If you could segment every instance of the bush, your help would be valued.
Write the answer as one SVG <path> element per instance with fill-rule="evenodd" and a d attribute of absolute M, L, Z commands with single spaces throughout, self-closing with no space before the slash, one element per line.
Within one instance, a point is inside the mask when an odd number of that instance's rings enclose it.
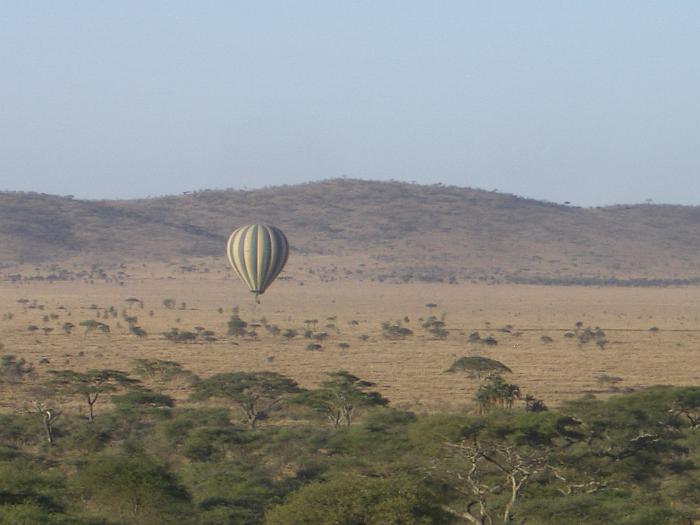
<path fill-rule="evenodd" d="M 161 415 L 169 415 L 168 409 L 174 407 L 174 400 L 169 396 L 146 389 L 130 390 L 124 394 L 112 396 L 111 401 L 119 411 L 132 413 L 137 412 L 142 413 L 146 412 L 155 413 Z"/>
<path fill-rule="evenodd" d="M 282 334 L 283 337 L 287 339 L 291 339 L 297 336 L 298 334 L 296 330 L 290 329 L 286 329 Z"/>
<path fill-rule="evenodd" d="M 273 481 L 271 475 L 258 464 L 239 461 L 230 461 L 226 462 L 192 464 L 185 473 L 188 484 L 191 488 L 200 514 L 200 524 L 218 525 L 225 523 L 234 523 L 238 525 L 256 525 L 261 523 L 265 509 L 279 503 L 284 492 L 284 488 Z"/>
<path fill-rule="evenodd" d="M 93 454 L 102 451 L 107 445 L 118 437 L 127 437 L 123 435 L 120 436 L 118 431 L 110 424 L 115 420 L 105 421 L 109 418 L 101 418 L 89 426 L 82 424 L 69 433 L 68 437 L 61 442 L 62 446 L 80 450 L 83 454 Z"/>
<path fill-rule="evenodd" d="M 201 461 L 206 461 L 212 458 L 222 457 L 227 447 L 231 445 L 245 442 L 247 434 L 240 428 L 231 423 L 228 411 L 224 409 L 200 409 L 194 410 L 176 411 L 171 419 L 158 423 L 157 430 L 169 447 L 174 448 L 182 445 L 182 453 L 187 457 Z"/>
<path fill-rule="evenodd" d="M 434 316 L 430 316 L 425 320 L 421 323 L 421 326 L 438 339 L 444 339 L 448 336 L 448 332 L 445 328 L 445 323 Z"/>
<path fill-rule="evenodd" d="M 135 456 L 120 455 L 116 456 L 102 456 L 94 458 L 77 473 L 73 481 L 74 487 L 82 498 L 89 500 L 89 506 L 93 507 L 111 518 L 115 518 L 126 524 L 140 524 L 181 523 L 184 517 L 191 511 L 189 494 L 171 472 L 164 466 L 145 456 Z"/>
<path fill-rule="evenodd" d="M 84 523 L 77 520 L 70 520 L 62 513 L 63 507 L 54 498 L 64 490 L 62 479 L 55 477 L 50 477 L 42 473 L 37 465 L 24 458 L 19 458 L 12 461 L 0 461 L 0 525 L 75 524 Z"/>
<path fill-rule="evenodd" d="M 108 525 L 105 521 L 96 519 L 84 520 L 68 516 L 60 512 L 48 511 L 37 504 L 32 502 L 12 504 L 5 504 L 0 506 L 0 525 L 103 525 Z"/>
<path fill-rule="evenodd" d="M 177 328 L 173 328 L 167 332 L 163 332 L 163 335 L 166 339 L 176 343 L 189 343 L 197 341 L 197 334 L 189 331 L 181 331 Z"/>
<path fill-rule="evenodd" d="M 13 355 L 4 355 L 0 357 L 0 383 L 4 382 L 11 383 L 21 381 L 26 376 L 31 376 L 34 372 L 33 366 L 29 364 L 22 358 L 18 359 Z"/>
<path fill-rule="evenodd" d="M 0 414 L 0 443 L 6 446 L 13 446 L 17 447 L 30 445 L 31 446 L 36 445 L 39 441 L 43 439 L 43 430 L 41 424 L 41 418 L 36 414 Z"/>
<path fill-rule="evenodd" d="M 579 525 L 598 525 L 602 523 L 613 523 L 621 525 L 673 525 L 684 522 L 683 515 L 657 497 L 647 495 L 640 497 L 626 491 L 615 490 L 592 494 L 578 494 L 571 496 L 555 496 L 534 498 L 529 501 L 524 500 L 518 514 L 530 516 L 533 523 L 544 525 L 559 525 L 563 523 L 575 523 Z"/>
<path fill-rule="evenodd" d="M 438 506 L 433 495 L 415 481 L 405 477 L 373 478 L 345 476 L 332 479 L 327 482 L 314 482 L 292 494 L 284 504 L 273 508 L 266 515 L 266 524 L 271 525 L 390 525 L 445 524 L 453 522 Z"/>
<path fill-rule="evenodd" d="M 239 315 L 234 313 L 230 318 L 228 322 L 228 328 L 227 335 L 236 337 L 245 336 L 247 332 L 248 323 L 242 320 Z"/>
<path fill-rule="evenodd" d="M 413 335 L 413 331 L 408 328 L 402 326 L 401 320 L 393 323 L 388 321 L 381 324 L 382 333 L 385 338 L 390 339 L 404 339 L 409 336 Z"/>

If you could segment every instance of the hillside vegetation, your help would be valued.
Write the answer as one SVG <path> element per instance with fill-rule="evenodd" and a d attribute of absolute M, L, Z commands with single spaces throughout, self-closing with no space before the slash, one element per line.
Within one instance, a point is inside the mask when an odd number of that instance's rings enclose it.
<path fill-rule="evenodd" d="M 294 256 L 323 256 L 353 271 L 370 262 L 374 278 L 401 281 L 461 280 L 601 284 L 656 284 L 695 282 L 700 278 L 700 208 L 652 204 L 590 208 L 579 208 L 461 187 L 338 179 L 314 183 L 252 190 L 202 191 L 184 195 L 125 201 L 91 201 L 32 193 L 0 193 L 0 265 L 7 267 L 26 262 L 50 262 L 77 256 L 91 260 L 170 260 L 180 257 L 221 255 L 226 236 L 238 225 L 259 221 L 277 224 L 289 235 Z"/>

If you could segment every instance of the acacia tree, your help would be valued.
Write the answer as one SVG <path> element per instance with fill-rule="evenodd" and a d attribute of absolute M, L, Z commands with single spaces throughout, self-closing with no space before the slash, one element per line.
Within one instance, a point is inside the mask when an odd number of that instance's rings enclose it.
<path fill-rule="evenodd" d="M 586 469 L 572 462 L 570 447 L 576 443 L 585 444 L 585 454 L 591 454 L 589 437 L 580 432 L 581 420 L 570 416 L 558 417 L 554 426 L 547 429 L 539 424 L 551 420 L 548 416 L 540 415 L 534 428 L 532 418 L 521 419 L 516 416 L 510 419 L 510 424 L 499 428 L 495 435 L 488 419 L 472 420 L 456 434 L 454 439 L 443 443 L 443 454 L 429 462 L 429 472 L 453 488 L 453 501 L 442 508 L 450 513 L 474 525 L 486 525 L 520 523 L 530 522 L 527 514 L 515 515 L 518 502 L 525 500 L 523 493 L 531 482 L 536 481 L 540 490 L 544 487 L 555 489 L 564 496 L 591 494 L 606 489 L 606 482 L 590 478 L 583 482 Z M 533 499 L 528 498 L 524 513 L 532 510 Z"/>
<path fill-rule="evenodd" d="M 521 394 L 518 386 L 507 382 L 499 375 L 494 375 L 489 378 L 489 381 L 481 386 L 475 394 L 475 399 L 478 403 L 480 413 L 484 413 L 494 406 L 502 408 L 512 408 L 515 400 L 520 398 Z"/>
<path fill-rule="evenodd" d="M 479 356 L 466 356 L 458 359 L 445 371 L 449 373 L 462 372 L 466 373 L 471 377 L 481 379 L 484 375 L 512 373 L 511 369 L 499 361 L 490 358 Z"/>
<path fill-rule="evenodd" d="M 63 411 L 58 408 L 61 403 L 54 388 L 39 384 L 31 387 L 28 392 L 29 396 L 28 403 L 20 412 L 37 416 L 41 419 L 44 436 L 49 446 L 53 446 L 55 441 L 54 430 L 54 424 Z"/>
<path fill-rule="evenodd" d="M 514 446 L 506 443 L 495 443 L 485 444 L 475 439 L 446 444 L 466 463 L 464 470 L 455 472 L 454 475 L 458 482 L 459 490 L 467 499 L 461 510 L 448 506 L 442 507 L 447 511 L 471 523 L 479 525 L 489 525 L 499 522 L 505 524 L 512 523 L 514 507 L 525 486 L 536 476 L 548 469 L 548 455 L 544 452 L 532 451 L 529 455 L 517 450 Z M 505 493 L 505 502 L 501 495 Z"/>
<path fill-rule="evenodd" d="M 355 411 L 358 407 L 381 406 L 388 404 L 388 400 L 375 391 L 366 391 L 370 388 L 376 386 L 375 383 L 363 380 L 345 370 L 327 373 L 329 379 L 321 383 L 320 388 L 304 394 L 301 401 L 312 406 L 325 415 L 334 428 L 338 429 L 342 423 L 346 428 L 351 425 Z"/>
<path fill-rule="evenodd" d="M 132 372 L 143 379 L 160 385 L 178 378 L 185 379 L 191 381 L 195 377 L 193 373 L 188 370 L 184 369 L 180 363 L 174 361 L 155 359 L 140 358 L 133 361 L 134 365 Z"/>
<path fill-rule="evenodd" d="M 116 391 L 121 388 L 125 388 L 138 383 L 138 379 L 130 378 L 126 372 L 111 369 L 97 370 L 93 369 L 83 373 L 71 370 L 48 371 L 52 376 L 49 383 L 65 393 L 79 395 L 84 398 L 88 405 L 88 421 L 92 422 L 94 418 L 94 406 L 101 394 Z"/>
<path fill-rule="evenodd" d="M 44 429 L 47 441 L 50 447 L 54 445 L 54 433 L 53 426 L 55 422 L 62 413 L 62 411 L 54 409 L 43 403 L 39 402 L 35 402 L 33 405 L 33 411 L 41 416 Z"/>
<path fill-rule="evenodd" d="M 129 308 L 137 304 L 139 305 L 142 310 L 144 307 L 144 305 L 143 301 L 135 297 L 131 297 L 124 300 L 128 304 Z"/>
<path fill-rule="evenodd" d="M 270 410 L 284 400 L 288 395 L 298 393 L 302 391 L 294 380 L 278 373 L 266 371 L 260 372 L 246 372 L 220 373 L 193 384 L 193 399 L 200 400 L 215 397 L 231 400 L 241 408 L 251 429 L 255 429 L 258 421 L 267 417 Z"/>
<path fill-rule="evenodd" d="M 80 322 L 80 326 L 85 326 L 86 328 L 84 335 L 86 337 L 89 333 L 93 331 L 98 330 L 103 333 L 110 333 L 110 328 L 107 324 L 99 322 L 95 320 L 87 320 Z"/>
<path fill-rule="evenodd" d="M 680 390 L 673 400 L 668 412 L 677 418 L 684 418 L 689 424 L 692 429 L 697 429 L 700 425 L 700 390 L 693 388 Z"/>

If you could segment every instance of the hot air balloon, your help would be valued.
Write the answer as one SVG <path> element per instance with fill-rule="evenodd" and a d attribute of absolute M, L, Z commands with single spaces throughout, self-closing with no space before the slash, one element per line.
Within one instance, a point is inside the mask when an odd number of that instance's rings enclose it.
<path fill-rule="evenodd" d="M 262 295 L 283 269 L 287 261 L 289 248 L 287 238 L 281 230 L 271 225 L 255 224 L 238 228 L 230 236 L 227 245 L 227 255 L 230 263 L 239 276 L 255 296 Z"/>

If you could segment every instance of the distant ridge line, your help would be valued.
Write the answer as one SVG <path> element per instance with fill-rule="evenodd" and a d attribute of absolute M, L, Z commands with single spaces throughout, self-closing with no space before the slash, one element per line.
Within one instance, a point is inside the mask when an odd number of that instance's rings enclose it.
<path fill-rule="evenodd" d="M 248 190 L 201 190 L 182 195 L 129 200 L 87 200 L 23 192 L 0 192 L 0 267 L 81 257 L 89 261 L 175 260 L 192 257 L 222 256 L 225 240 L 235 228 L 243 224 L 268 223 L 279 227 L 290 237 L 291 265 L 317 265 L 314 278 L 375 280 L 387 282 L 508 282 L 516 284 L 606 286 L 700 286 L 700 206 L 645 204 L 582 208 L 472 188 L 339 178 L 317 182 Z M 316 257 L 324 257 L 324 263 L 309 262 Z"/>

